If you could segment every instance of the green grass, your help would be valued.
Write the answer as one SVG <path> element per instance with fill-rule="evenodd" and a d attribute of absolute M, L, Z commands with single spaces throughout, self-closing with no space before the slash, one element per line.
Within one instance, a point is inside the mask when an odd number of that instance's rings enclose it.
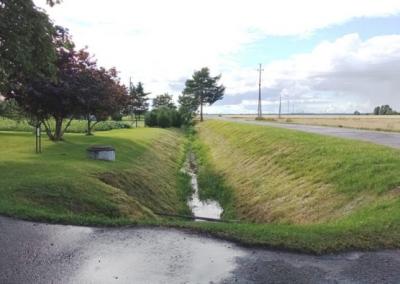
<path fill-rule="evenodd" d="M 30 125 L 25 120 L 17 121 L 5 118 L 0 118 L 0 131 L 12 131 L 33 132 L 34 128 Z M 113 121 L 109 120 L 107 121 L 103 121 L 96 124 L 93 131 L 106 131 L 116 129 L 134 128 L 135 126 L 134 122 L 126 120 L 122 121 Z M 87 122 L 84 120 L 73 120 L 70 126 L 67 130 L 67 133 L 85 133 L 87 129 Z M 144 126 L 143 122 L 138 123 L 138 127 L 142 127 Z M 42 129 L 44 131 L 43 126 Z"/>
<path fill-rule="evenodd" d="M 21 218 L 80 224 L 123 224 L 146 220 L 158 220 L 153 211 L 162 211 L 170 213 L 187 213 L 188 209 L 182 197 L 181 191 L 185 191 L 188 183 L 183 181 L 188 179 L 179 172 L 184 156 L 185 139 L 179 131 L 171 130 L 141 128 L 136 129 L 101 132 L 89 137 L 81 134 L 66 134 L 64 142 L 54 143 L 44 139 L 43 155 L 34 154 L 34 139 L 31 133 L 17 132 L 0 132 L 0 213 Z M 94 144 L 112 145 L 116 148 L 117 158 L 115 162 L 96 161 L 88 159 L 85 151 L 87 147 Z"/>
<path fill-rule="evenodd" d="M 226 219 L 240 219 L 244 224 L 194 224 L 198 229 L 211 231 L 218 235 L 247 243 L 319 253 L 349 249 L 367 249 L 400 247 L 400 151 L 393 149 L 362 142 L 340 139 L 270 127 L 254 126 L 218 121 L 206 121 L 198 126 L 198 139 L 194 143 L 200 163 L 199 176 L 199 184 L 204 198 L 215 197 L 228 212 Z"/>
<path fill-rule="evenodd" d="M 127 129 L 99 132 L 90 137 L 80 134 L 66 134 L 64 142 L 54 143 L 45 139 L 43 155 L 34 155 L 34 136 L 28 132 L 0 132 L 0 214 L 35 220 L 76 224 L 97 225 L 123 225 L 134 224 L 157 225 L 187 228 L 245 244 L 315 253 L 334 252 L 353 249 L 400 248 L 400 151 L 362 142 L 339 139 L 269 127 L 254 126 L 218 121 L 206 121 L 197 127 L 197 134 L 190 133 L 187 139 L 180 131 L 152 128 Z M 180 172 L 188 149 L 196 153 L 199 165 L 200 198 L 205 199 L 210 198 L 218 200 L 224 208 L 224 220 L 240 219 L 240 223 L 189 222 L 157 216 L 155 212 L 186 215 L 191 214 L 185 202 L 191 191 L 188 177 Z M 85 149 L 92 144 L 111 144 L 117 149 L 117 162 L 92 161 L 86 158 Z"/>

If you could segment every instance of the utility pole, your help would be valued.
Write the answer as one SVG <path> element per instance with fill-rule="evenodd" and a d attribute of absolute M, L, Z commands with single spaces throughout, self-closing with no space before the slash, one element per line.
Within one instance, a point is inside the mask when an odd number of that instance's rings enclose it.
<path fill-rule="evenodd" d="M 258 68 L 259 74 L 259 89 L 258 106 L 258 111 L 257 118 L 262 118 L 262 108 L 261 101 L 262 103 L 261 96 L 261 75 L 263 70 L 264 72 L 264 69 L 262 69 L 262 65 L 260 62 L 259 66 L 259 70 Z"/>
<path fill-rule="evenodd" d="M 282 107 L 281 109 L 282 105 L 282 93 L 280 93 L 279 109 L 279 113 L 278 117 L 281 118 L 281 113 Z"/>

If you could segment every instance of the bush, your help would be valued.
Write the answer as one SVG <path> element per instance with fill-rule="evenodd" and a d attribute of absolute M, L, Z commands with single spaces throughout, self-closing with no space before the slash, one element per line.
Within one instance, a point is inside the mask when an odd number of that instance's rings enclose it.
<path fill-rule="evenodd" d="M 34 130 L 34 129 L 28 122 L 24 120 L 20 121 L 7 118 L 0 117 L 0 131 L 15 131 L 30 132 Z"/>
<path fill-rule="evenodd" d="M 172 126 L 174 127 L 178 127 L 178 128 L 182 126 L 183 123 L 181 115 L 178 111 L 174 110 L 173 109 L 172 118 Z"/>
<path fill-rule="evenodd" d="M 178 127 L 178 128 L 182 126 L 182 118 L 180 114 L 176 109 L 163 106 L 163 107 L 158 108 L 153 110 L 149 112 L 145 115 L 145 125 L 151 127 L 156 127 L 156 126 L 164 128 L 173 127 Z"/>
<path fill-rule="evenodd" d="M 131 126 L 129 123 L 118 121 L 102 121 L 104 122 L 99 122 L 94 128 L 95 131 L 105 131 L 115 129 L 124 129 L 131 128 Z"/>
<path fill-rule="evenodd" d="M 163 107 L 157 110 L 157 122 L 158 126 L 164 128 L 168 128 L 172 126 L 173 114 L 173 113 L 170 109 Z"/>
<path fill-rule="evenodd" d="M 153 110 L 151 111 L 146 113 L 145 118 L 145 125 L 149 127 L 153 127 L 157 126 L 158 122 L 157 121 L 157 114 L 155 110 Z"/>

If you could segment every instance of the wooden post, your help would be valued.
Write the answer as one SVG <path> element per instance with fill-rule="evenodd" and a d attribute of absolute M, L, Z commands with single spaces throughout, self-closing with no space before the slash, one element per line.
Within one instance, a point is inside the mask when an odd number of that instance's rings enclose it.
<path fill-rule="evenodd" d="M 35 142 L 36 149 L 36 153 L 41 153 L 42 151 L 41 143 L 42 145 L 41 140 L 41 127 L 40 123 L 36 125 L 36 129 L 35 133 L 36 143 Z"/>

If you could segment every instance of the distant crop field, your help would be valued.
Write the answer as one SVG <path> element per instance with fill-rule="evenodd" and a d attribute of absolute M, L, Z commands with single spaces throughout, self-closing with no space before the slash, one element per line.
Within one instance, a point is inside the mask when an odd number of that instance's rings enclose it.
<path fill-rule="evenodd" d="M 315 125 L 328 126 L 352 128 L 372 130 L 400 132 L 400 115 L 383 116 L 367 115 L 285 115 L 280 118 L 276 115 L 264 115 L 264 120 L 268 121 L 284 123 Z M 231 115 L 228 117 L 244 119 L 255 119 L 256 115 Z"/>

